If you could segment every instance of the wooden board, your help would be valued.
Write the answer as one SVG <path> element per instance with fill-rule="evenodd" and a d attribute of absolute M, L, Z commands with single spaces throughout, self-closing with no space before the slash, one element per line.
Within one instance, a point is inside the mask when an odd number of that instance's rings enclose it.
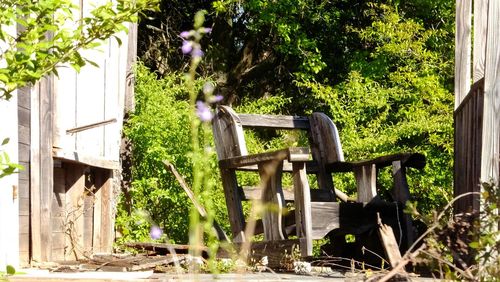
<path fill-rule="evenodd" d="M 474 83 L 484 78 L 486 47 L 487 23 L 488 9 L 488 0 L 477 0 L 473 1 L 474 9 L 473 13 L 474 17 L 473 40 L 473 73 L 472 75 Z"/>
<path fill-rule="evenodd" d="M 471 10 L 472 0 L 456 0 L 456 20 L 455 49 L 455 109 L 459 106 L 467 94 L 470 88 L 471 50 Z"/>
<path fill-rule="evenodd" d="M 498 183 L 499 179 L 500 133 L 500 49 L 500 25 L 497 23 L 500 18 L 500 3 L 497 1 L 489 1 L 488 14 L 487 20 L 488 20 L 486 51 L 486 60 L 484 90 L 484 101 L 483 124 L 481 168 L 481 181 Z"/>

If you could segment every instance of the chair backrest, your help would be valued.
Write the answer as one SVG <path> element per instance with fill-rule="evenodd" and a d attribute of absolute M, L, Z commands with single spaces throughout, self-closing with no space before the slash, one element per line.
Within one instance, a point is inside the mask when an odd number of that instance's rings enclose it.
<path fill-rule="evenodd" d="M 227 106 L 218 106 L 212 125 L 217 153 L 219 160 L 234 157 L 248 155 L 246 144 L 243 131 L 244 127 L 255 128 L 282 129 L 294 130 L 292 129 L 305 130 L 308 135 L 313 160 L 317 162 L 318 166 L 318 179 L 319 187 L 323 189 L 333 189 L 333 184 L 331 180 L 331 175 L 325 171 L 325 164 L 337 161 L 343 161 L 344 157 L 337 128 L 330 118 L 322 113 L 314 113 L 309 117 L 274 115 L 246 114 L 238 114 L 231 108 Z"/>

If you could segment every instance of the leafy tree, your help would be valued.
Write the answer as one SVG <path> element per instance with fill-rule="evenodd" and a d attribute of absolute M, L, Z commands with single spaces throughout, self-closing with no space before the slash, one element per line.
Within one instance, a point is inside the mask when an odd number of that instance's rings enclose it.
<path fill-rule="evenodd" d="M 444 203 L 450 194 L 452 179 L 452 109 L 454 4 L 448 1 L 389 1 L 353 1 L 341 0 L 329 1 L 295 0 L 272 1 L 262 0 L 237 1 L 233 0 L 211 1 L 189 1 L 183 6 L 170 1 L 162 1 L 176 7 L 175 12 L 166 8 L 158 14 L 149 14 L 154 19 L 172 19 L 152 28 L 154 21 L 144 23 L 142 31 L 148 42 L 156 42 L 154 52 L 167 52 L 160 75 L 182 68 L 187 63 L 180 50 L 171 46 L 180 46 L 181 39 L 177 36 L 192 19 L 184 17 L 193 14 L 198 3 L 204 8 L 211 4 L 206 21 L 214 27 L 210 38 L 202 43 L 207 51 L 200 73 L 211 74 L 217 82 L 216 92 L 225 96 L 225 102 L 234 106 L 249 104 L 266 106 L 272 97 L 284 97 L 285 104 L 276 107 L 275 113 L 307 114 L 313 111 L 327 112 L 339 126 L 347 159 L 365 158 L 398 151 L 418 151 L 427 155 L 428 163 L 424 175 L 413 177 L 412 185 L 420 207 L 429 210 Z M 144 44 L 140 54 L 154 70 L 159 69 L 148 55 L 153 51 Z M 348 179 L 340 179 L 337 184 L 349 190 Z"/>
<path fill-rule="evenodd" d="M 15 89 L 35 82 L 45 75 L 52 73 L 57 74 L 57 66 L 63 63 L 68 63 L 77 70 L 88 63 L 96 65 L 91 60 L 80 55 L 79 50 L 98 47 L 103 40 L 113 36 L 119 41 L 114 34 L 120 31 L 126 30 L 124 23 L 137 21 L 138 13 L 145 10 L 153 10 L 156 6 L 158 1 L 138 0 L 124 0 L 110 1 L 103 5 L 95 7 L 88 14 L 77 19 L 78 7 L 73 4 L 71 0 L 5 0 L 0 3 L 0 40 L 2 47 L 0 54 L 0 60 L 5 62 L 0 68 L 0 98 L 9 99 Z M 8 27 L 17 27 L 21 31 L 17 32 L 9 32 Z"/>

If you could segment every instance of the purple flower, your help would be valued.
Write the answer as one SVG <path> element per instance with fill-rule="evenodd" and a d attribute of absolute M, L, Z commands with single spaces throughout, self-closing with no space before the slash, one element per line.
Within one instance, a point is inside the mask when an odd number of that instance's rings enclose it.
<path fill-rule="evenodd" d="M 201 30 L 205 33 L 210 33 L 212 30 L 212 28 L 204 28 Z"/>
<path fill-rule="evenodd" d="M 192 42 L 184 40 L 182 44 L 181 51 L 182 49 L 183 54 L 187 54 L 191 52 L 193 50 L 193 46 Z"/>
<path fill-rule="evenodd" d="M 196 113 L 200 120 L 204 122 L 210 121 L 213 117 L 213 115 L 210 109 L 205 103 L 201 101 L 197 101 L 196 104 L 196 109 L 197 107 Z"/>
<path fill-rule="evenodd" d="M 197 58 L 201 58 L 204 54 L 204 53 L 201 49 L 197 48 L 194 48 L 191 53 L 192 57 Z"/>
<path fill-rule="evenodd" d="M 221 95 L 216 95 L 211 97 L 210 96 L 209 101 L 210 103 L 214 103 L 219 102 L 223 100 L 223 96 Z"/>
<path fill-rule="evenodd" d="M 180 36 L 184 38 L 188 38 L 190 36 L 190 32 L 188 31 L 184 31 L 180 33 Z"/>
<path fill-rule="evenodd" d="M 151 227 L 150 232 L 150 237 L 155 240 L 160 239 L 163 233 L 162 229 L 159 227 L 155 225 Z"/>

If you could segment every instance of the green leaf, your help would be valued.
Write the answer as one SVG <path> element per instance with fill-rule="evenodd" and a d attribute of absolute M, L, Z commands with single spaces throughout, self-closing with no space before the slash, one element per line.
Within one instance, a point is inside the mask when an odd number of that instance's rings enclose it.
<path fill-rule="evenodd" d="M 8 275 L 14 275 L 16 273 L 16 269 L 11 265 L 7 265 L 6 267 L 6 271 Z"/>
<path fill-rule="evenodd" d="M 2 142 L 1 146 L 2 144 L 2 146 L 5 145 L 9 142 L 10 138 L 5 138 Z"/>

